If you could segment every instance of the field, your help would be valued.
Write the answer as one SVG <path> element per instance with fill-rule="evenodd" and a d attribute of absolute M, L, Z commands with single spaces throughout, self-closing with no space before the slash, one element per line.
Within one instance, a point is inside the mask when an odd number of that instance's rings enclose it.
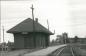
<path fill-rule="evenodd" d="M 77 49 L 76 52 L 78 52 L 81 56 L 86 56 L 86 44 L 76 44 L 74 46 L 77 47 L 76 49 Z M 73 46 L 73 45 L 72 46 Z"/>

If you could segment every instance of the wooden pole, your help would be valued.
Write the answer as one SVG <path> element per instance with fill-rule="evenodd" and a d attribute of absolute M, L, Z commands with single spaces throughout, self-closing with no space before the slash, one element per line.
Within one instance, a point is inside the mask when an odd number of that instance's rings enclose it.
<path fill-rule="evenodd" d="M 49 32 L 49 24 L 48 19 L 47 20 L 48 30 Z"/>
<path fill-rule="evenodd" d="M 32 13 L 33 25 L 33 33 L 34 43 L 34 47 L 36 47 L 35 36 L 35 25 L 34 20 L 35 22 L 34 16 L 34 12 L 33 3 L 31 9 L 32 9 Z"/>
<path fill-rule="evenodd" d="M 0 35 L 0 44 L 1 42 L 1 33 Z M 0 29 L 0 34 L 1 32 L 1 27 Z"/>
<path fill-rule="evenodd" d="M 1 55 L 3 56 L 4 54 L 4 26 L 2 26 L 3 36 L 2 48 L 2 54 Z"/>
<path fill-rule="evenodd" d="M 32 18 L 34 22 L 34 12 L 33 3 L 31 8 L 32 10 Z"/>
<path fill-rule="evenodd" d="M 55 28 L 54 30 L 54 35 L 55 33 Z"/>
<path fill-rule="evenodd" d="M 47 42 L 48 40 L 47 46 L 49 46 L 50 41 L 50 37 L 48 36 Z M 48 30 L 49 32 L 49 23 L 48 19 L 47 20 Z"/>
<path fill-rule="evenodd" d="M 4 42 L 4 25 L 3 27 L 3 44 Z"/>
<path fill-rule="evenodd" d="M 3 41 L 2 44 L 3 42 L 2 47 L 2 51 L 4 51 L 4 26 L 2 26 L 3 36 Z"/>

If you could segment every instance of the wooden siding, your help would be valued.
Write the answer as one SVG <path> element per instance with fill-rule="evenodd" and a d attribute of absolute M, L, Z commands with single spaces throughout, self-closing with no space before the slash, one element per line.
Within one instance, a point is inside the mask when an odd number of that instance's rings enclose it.
<path fill-rule="evenodd" d="M 49 46 L 49 36 L 45 34 L 36 34 L 36 47 L 39 48 L 44 48 L 48 46 Z"/>
<path fill-rule="evenodd" d="M 34 41 L 33 34 L 29 34 L 23 37 L 24 39 L 24 44 L 25 42 L 24 47 L 27 48 L 34 48 Z"/>
<path fill-rule="evenodd" d="M 14 34 L 14 40 L 15 48 L 44 48 L 48 46 L 49 46 L 49 35 L 42 33 L 35 33 L 34 37 L 32 33 L 26 34 L 16 33 L 18 34 Z"/>
<path fill-rule="evenodd" d="M 17 50 L 18 49 L 24 48 L 24 38 L 21 38 L 23 37 L 19 34 L 14 34 L 14 46 Z"/>

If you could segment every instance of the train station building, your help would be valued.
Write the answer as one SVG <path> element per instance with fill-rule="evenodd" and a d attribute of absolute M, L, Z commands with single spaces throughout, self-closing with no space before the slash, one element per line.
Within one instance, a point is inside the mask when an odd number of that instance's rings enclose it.
<path fill-rule="evenodd" d="M 33 21 L 33 20 L 29 18 L 25 20 L 12 28 L 7 31 L 9 33 L 13 33 L 14 37 L 14 46 L 16 49 L 29 48 L 44 48 L 49 46 L 49 42 L 50 40 L 49 36 L 54 34 L 48 30 L 48 29 L 41 25 L 38 21 L 38 19 L 37 19 Z M 33 24 L 34 21 L 34 26 Z"/>

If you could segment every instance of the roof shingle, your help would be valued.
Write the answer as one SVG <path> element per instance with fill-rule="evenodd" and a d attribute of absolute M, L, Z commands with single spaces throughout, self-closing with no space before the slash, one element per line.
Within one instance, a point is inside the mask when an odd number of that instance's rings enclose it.
<path fill-rule="evenodd" d="M 8 33 L 12 33 L 25 32 L 33 32 L 33 20 L 29 18 L 25 20 L 12 28 L 7 31 Z M 39 23 L 35 21 L 34 22 L 35 28 L 35 32 L 41 32 L 49 34 L 54 34 L 51 32 L 46 28 Z"/>

